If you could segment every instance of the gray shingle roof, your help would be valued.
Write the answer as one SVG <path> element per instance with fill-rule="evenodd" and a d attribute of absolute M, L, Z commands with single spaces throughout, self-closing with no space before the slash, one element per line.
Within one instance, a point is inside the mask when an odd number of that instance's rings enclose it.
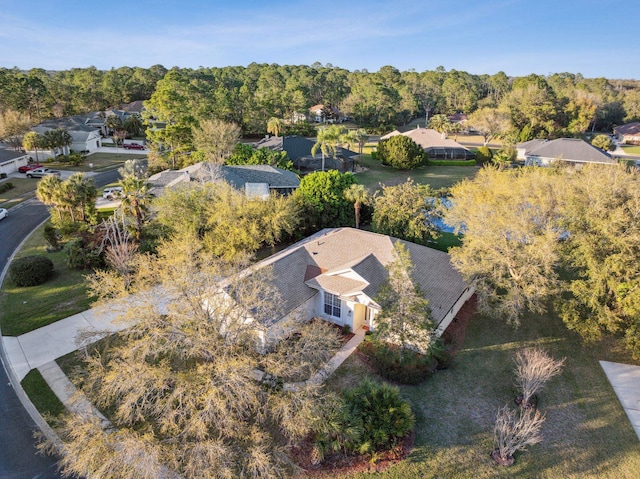
<path fill-rule="evenodd" d="M 397 240 L 406 245 L 410 253 L 414 268 L 414 279 L 429 301 L 434 321 L 438 324 L 457 300 L 467 287 L 461 276 L 452 266 L 447 254 L 430 248 L 399 240 L 387 236 L 350 228 L 327 229 L 294 245 L 287 250 L 267 259 L 263 263 L 273 265 L 274 283 L 279 290 L 284 301 L 284 314 L 287 314 L 317 293 L 314 288 L 325 288 L 346 297 L 360 291 L 373 298 L 387 277 L 385 266 L 395 259 L 394 244 Z M 364 281 L 340 275 L 340 270 L 350 270 L 360 276 Z M 305 282 L 305 276 L 310 269 L 319 274 Z"/>
<path fill-rule="evenodd" d="M 617 134 L 624 135 L 635 136 L 640 135 L 640 122 L 634 122 L 627 124 L 621 125 L 614 128 L 614 132 Z"/>
<path fill-rule="evenodd" d="M 301 159 L 311 157 L 311 151 L 315 143 L 314 141 L 306 138 L 295 135 L 289 136 L 266 138 L 253 145 L 256 148 L 268 148 L 275 151 L 285 151 L 290 159 L 295 163 Z M 358 155 L 356 152 L 338 146 L 336 154 L 346 158 L 351 158 Z M 316 157 L 320 158 L 321 154 L 317 152 Z"/>
<path fill-rule="evenodd" d="M 293 172 L 268 165 L 246 165 L 228 166 L 226 165 L 221 167 L 221 174 L 223 179 L 237 189 L 245 190 L 245 184 L 250 183 L 264 183 L 268 184 L 270 188 L 295 188 L 299 187 L 300 181 L 297 175 Z"/>
<path fill-rule="evenodd" d="M 3 143 L 0 143 L 0 163 L 11 160 L 19 158 L 26 156 L 26 153 L 19 151 L 17 151 L 7 145 Z"/>
<path fill-rule="evenodd" d="M 566 138 L 559 138 L 559 139 L 548 141 L 544 141 L 538 146 L 527 151 L 526 155 L 542 158 L 557 159 L 570 162 L 589 163 L 615 164 L 617 163 L 610 155 L 599 149 L 580 139 Z"/>

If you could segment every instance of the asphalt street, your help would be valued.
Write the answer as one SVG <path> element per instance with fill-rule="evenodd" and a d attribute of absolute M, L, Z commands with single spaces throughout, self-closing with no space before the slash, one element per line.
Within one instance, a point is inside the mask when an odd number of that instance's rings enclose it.
<path fill-rule="evenodd" d="M 62 477 L 56 470 L 56 458 L 37 455 L 33 433 L 38 428 L 20 402 L 9 380 L 4 366 L 0 370 L 0 479 L 58 479 Z M 47 208 L 35 198 L 25 201 L 9 210 L 9 216 L 0 222 L 0 272 L 4 269 L 10 257 L 26 236 L 49 216 Z M 116 170 L 94 175 L 95 184 L 99 187 L 117 180 L 119 176 Z"/>

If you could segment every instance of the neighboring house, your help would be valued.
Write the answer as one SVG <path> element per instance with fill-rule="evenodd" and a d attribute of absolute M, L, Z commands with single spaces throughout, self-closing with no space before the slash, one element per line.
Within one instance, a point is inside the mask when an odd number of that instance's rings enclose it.
<path fill-rule="evenodd" d="M 345 118 L 341 111 L 337 108 L 332 106 L 321 104 L 310 107 L 309 110 L 311 120 L 317 123 L 332 123 L 336 122 L 341 123 Z"/>
<path fill-rule="evenodd" d="M 69 148 L 62 151 L 49 151 L 45 150 L 43 153 L 45 157 L 52 157 L 58 154 L 68 154 L 70 150 L 86 153 L 91 153 L 99 149 L 102 145 L 102 134 L 104 127 L 104 120 L 103 116 L 99 111 L 85 115 L 78 115 L 64 118 L 47 120 L 33 127 L 31 130 L 43 135 L 48 130 L 62 129 L 67 131 L 72 136 L 72 143 Z"/>
<path fill-rule="evenodd" d="M 458 143 L 448 138 L 442 133 L 437 132 L 436 130 L 417 127 L 416 129 L 410 130 L 403 133 L 396 130 L 381 137 L 381 140 L 391 138 L 392 136 L 401 135 L 407 136 L 424 149 L 430 159 L 436 160 L 471 159 L 475 159 L 475 153 Z"/>
<path fill-rule="evenodd" d="M 295 135 L 290 136 L 272 137 L 266 138 L 253 145 L 256 148 L 268 148 L 274 151 L 285 151 L 293 163 L 295 168 L 299 170 L 303 173 L 318 171 L 322 170 L 322 155 L 319 150 L 313 157 L 311 151 L 315 143 L 314 141 L 306 138 Z M 341 172 L 353 171 L 355 167 L 355 161 L 359 154 L 345 148 L 337 147 L 335 157 L 330 155 L 325 155 L 324 166 L 325 170 L 337 170 Z"/>
<path fill-rule="evenodd" d="M 526 166 L 548 166 L 555 161 L 562 161 L 577 166 L 587 163 L 604 164 L 617 164 L 616 160 L 612 158 L 609 154 L 600 149 L 595 147 L 581 139 L 564 138 L 553 140 L 543 140 L 539 139 L 526 142 L 517 145 L 518 159 L 524 160 Z"/>
<path fill-rule="evenodd" d="M 120 105 L 120 107 L 107 110 L 104 113 L 104 118 L 113 115 L 119 117 L 123 124 L 129 117 L 136 115 L 142 118 L 142 113 L 144 109 L 144 101 L 140 100 Z"/>
<path fill-rule="evenodd" d="M 452 123 L 457 123 L 463 126 L 465 126 L 468 121 L 468 118 L 466 114 L 458 113 L 448 116 L 449 121 Z"/>
<path fill-rule="evenodd" d="M 16 172 L 20 166 L 27 165 L 30 156 L 26 153 L 21 151 L 16 151 L 15 149 L 4 143 L 0 143 L 0 173 L 8 174 Z"/>
<path fill-rule="evenodd" d="M 265 199 L 273 192 L 285 195 L 289 194 L 299 187 L 300 182 L 298 176 L 290 171 L 267 165 L 257 165 L 211 166 L 205 163 L 200 163 L 178 170 L 166 170 L 150 177 L 148 181 L 150 193 L 156 196 L 161 195 L 165 188 L 171 188 L 177 185 L 194 181 L 202 182 L 207 181 L 223 180 L 236 189 L 242 191 L 249 197 L 259 197 Z"/>
<path fill-rule="evenodd" d="M 614 134 L 619 141 L 626 144 L 633 144 L 640 145 L 640 122 L 634 122 L 616 127 L 615 126 L 613 130 Z"/>
<path fill-rule="evenodd" d="M 475 291 L 451 265 L 448 254 L 426 247 L 387 236 L 351 228 L 324 229 L 259 263 L 254 268 L 272 267 L 273 283 L 280 294 L 281 309 L 279 318 L 268 318 L 260 334 L 263 346 L 277 340 L 286 330 L 289 320 L 318 317 L 342 326 L 349 326 L 353 332 L 361 327 L 372 330 L 376 327 L 375 319 L 382 309 L 375 299 L 381 287 L 388 277 L 386 266 L 396 258 L 394 243 L 399 241 L 407 247 L 413 264 L 413 280 L 428 300 L 432 319 L 438 335 L 442 334 L 464 304 Z"/>

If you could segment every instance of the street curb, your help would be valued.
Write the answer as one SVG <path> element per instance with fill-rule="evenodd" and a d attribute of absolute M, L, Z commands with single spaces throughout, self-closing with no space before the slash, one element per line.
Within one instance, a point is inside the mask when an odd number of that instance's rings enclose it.
<path fill-rule="evenodd" d="M 37 426 L 55 448 L 57 452 L 62 452 L 62 442 L 58 436 L 45 420 L 22 388 L 21 384 L 6 353 L 4 346 L 4 339 L 0 339 L 0 360 L 8 377 L 12 387 L 22 405 Z M 2 285 L 11 263 L 17 253 L 36 230 L 51 218 L 47 218 L 34 228 L 23 240 L 13 252 L 9 258 L 5 267 L 0 274 L 0 286 Z M 3 338 L 1 330 L 0 331 L 0 338 Z"/>

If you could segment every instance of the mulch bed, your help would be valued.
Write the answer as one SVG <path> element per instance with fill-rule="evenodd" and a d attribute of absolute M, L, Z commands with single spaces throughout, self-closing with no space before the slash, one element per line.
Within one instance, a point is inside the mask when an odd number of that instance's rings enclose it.
<path fill-rule="evenodd" d="M 340 477 L 347 474 L 359 472 L 380 472 L 399 462 L 407 457 L 413 449 L 415 438 L 413 430 L 409 435 L 401 439 L 395 447 L 387 451 L 376 452 L 375 461 L 372 461 L 372 455 L 354 456 L 335 455 L 326 457 L 320 465 L 314 465 L 310 462 L 312 445 L 310 441 L 306 441 L 300 448 L 294 448 L 293 453 L 293 457 L 296 463 L 305 470 L 305 477 L 313 478 Z"/>
<path fill-rule="evenodd" d="M 469 321 L 476 311 L 477 307 L 477 298 L 475 293 L 463 306 L 459 311 L 454 319 L 443 333 L 442 338 L 449 347 L 451 354 L 455 355 L 458 350 L 462 347 L 464 340 L 467 326 Z"/>

